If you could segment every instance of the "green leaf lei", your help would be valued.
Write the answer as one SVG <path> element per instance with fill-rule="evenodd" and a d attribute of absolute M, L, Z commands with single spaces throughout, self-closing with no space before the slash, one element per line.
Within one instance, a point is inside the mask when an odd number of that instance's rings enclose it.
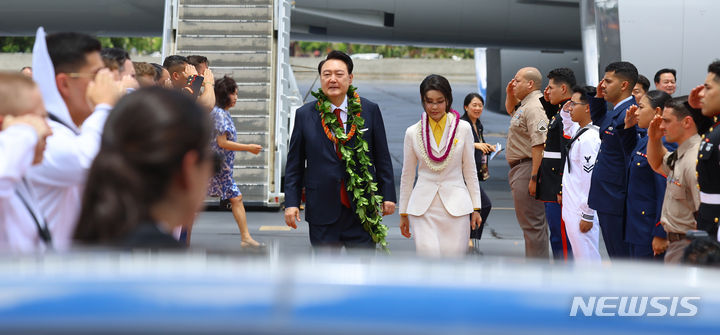
<path fill-rule="evenodd" d="M 382 223 L 381 206 L 384 197 L 376 194 L 378 187 L 369 169 L 372 164 L 370 158 L 366 155 L 369 151 L 368 143 L 364 140 L 362 128 L 365 120 L 360 116 L 362 110 L 359 97 L 355 87 L 351 85 L 348 90 L 348 118 L 347 122 L 356 128 L 358 132 L 353 147 L 349 144 L 348 136 L 353 136 L 351 131 L 349 135 L 341 128 L 336 116 L 332 110 L 331 103 L 328 98 L 320 88 L 317 92 L 312 92 L 313 96 L 319 100 L 316 107 L 323 122 L 336 138 L 342 158 L 345 163 L 346 171 L 349 176 L 346 182 L 346 190 L 353 200 L 355 205 L 355 211 L 364 228 L 371 236 L 374 242 L 380 245 L 382 249 L 389 253 L 386 239 L 388 227 Z"/>

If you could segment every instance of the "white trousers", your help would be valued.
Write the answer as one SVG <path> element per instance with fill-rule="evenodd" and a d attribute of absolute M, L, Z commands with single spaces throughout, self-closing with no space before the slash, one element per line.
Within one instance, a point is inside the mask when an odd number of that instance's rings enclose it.
<path fill-rule="evenodd" d="M 601 262 L 601 257 L 599 251 L 599 223 L 596 215 L 591 229 L 583 234 L 579 227 L 581 219 L 579 208 L 572 208 L 563 204 L 562 209 L 562 215 L 565 225 L 567 235 L 572 247 L 573 259 L 578 262 Z"/>
<path fill-rule="evenodd" d="M 418 255 L 432 257 L 461 257 L 465 255 L 467 251 L 470 234 L 470 222 L 469 215 L 453 216 L 445 209 L 439 196 L 436 194 L 429 208 L 423 215 L 419 216 L 408 215 L 408 218 L 413 232 L 416 248 Z"/>

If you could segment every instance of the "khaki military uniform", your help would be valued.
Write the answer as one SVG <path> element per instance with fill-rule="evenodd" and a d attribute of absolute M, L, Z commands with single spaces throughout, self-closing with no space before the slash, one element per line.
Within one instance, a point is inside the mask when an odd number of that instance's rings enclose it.
<path fill-rule="evenodd" d="M 529 195 L 528 188 L 532 172 L 532 147 L 545 144 L 548 125 L 548 120 L 540 100 L 542 94 L 538 89 L 528 94 L 521 102 L 518 108 L 513 112 L 508 133 L 506 157 L 510 166 L 510 171 L 508 177 L 513 196 L 517 220 L 523 231 L 525 243 L 525 252 L 527 257 L 547 258 L 549 254 L 548 228 L 545 218 L 544 203 Z"/>
<path fill-rule="evenodd" d="M 669 245 L 665 257 L 665 263 L 679 263 L 682 259 L 683 253 L 689 242 L 685 237 L 685 233 L 696 228 L 695 212 L 697 212 L 700 202 L 700 195 L 697 186 L 697 180 L 695 168 L 700 142 L 700 136 L 696 134 L 681 144 L 676 151 L 667 153 L 663 158 L 662 169 L 667 176 L 667 185 L 662 208 L 661 222 L 667 234 Z"/>

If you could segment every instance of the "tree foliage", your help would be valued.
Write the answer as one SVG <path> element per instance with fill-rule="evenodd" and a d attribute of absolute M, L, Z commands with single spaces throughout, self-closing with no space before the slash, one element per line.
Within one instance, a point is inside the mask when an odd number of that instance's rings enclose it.
<path fill-rule="evenodd" d="M 366 53 L 377 53 L 381 55 L 385 58 L 449 58 L 453 56 L 464 58 L 474 58 L 474 53 L 473 49 L 437 48 L 430 48 L 411 46 L 389 45 L 375 45 L 325 42 L 297 41 L 293 43 L 295 51 L 295 56 L 313 55 L 318 56 L 323 56 L 332 50 L 339 50 L 349 54 Z"/>
<path fill-rule="evenodd" d="M 108 47 L 115 47 L 122 48 L 128 51 L 132 54 L 149 54 L 155 52 L 159 52 L 162 46 L 162 38 L 158 37 L 97 37 L 101 43 L 103 48 Z M 0 37 L 0 52 L 31 52 L 35 41 L 35 37 Z"/>

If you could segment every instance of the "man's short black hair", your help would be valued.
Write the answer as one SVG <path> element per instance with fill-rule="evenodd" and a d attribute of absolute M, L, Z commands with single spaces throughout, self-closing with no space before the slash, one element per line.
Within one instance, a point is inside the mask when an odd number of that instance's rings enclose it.
<path fill-rule="evenodd" d="M 124 71 L 124 65 L 126 60 L 130 60 L 130 57 L 127 51 L 121 48 L 103 48 L 101 51 L 101 56 L 103 60 L 107 59 L 116 62 L 118 66 L 118 70 L 121 72 Z"/>
<path fill-rule="evenodd" d="M 644 92 L 648 92 L 650 85 L 649 79 L 643 75 L 639 74 L 638 77 L 637 83 L 640 84 Z"/>
<path fill-rule="evenodd" d="M 669 99 L 665 104 L 664 107 L 673 109 L 673 114 L 679 120 L 683 119 L 688 116 L 691 117 L 694 123 L 698 134 L 705 134 L 714 123 L 712 118 L 704 116 L 699 109 L 692 108 L 688 103 L 688 95 Z"/>
<path fill-rule="evenodd" d="M 657 71 L 654 77 L 654 81 L 656 84 L 660 82 L 660 76 L 665 73 L 671 73 L 676 81 L 676 70 L 674 69 L 664 68 Z"/>
<path fill-rule="evenodd" d="M 580 98 L 579 98 L 581 102 L 586 104 L 589 103 L 589 96 L 594 96 L 595 94 L 595 87 L 589 86 L 585 86 L 585 87 L 575 85 L 572 89 L 572 93 L 578 93 L 580 94 Z"/>
<path fill-rule="evenodd" d="M 183 56 L 179 55 L 173 55 L 166 57 L 166 58 L 163 63 L 163 67 L 172 73 L 173 72 L 172 68 L 174 68 L 178 66 L 180 66 L 184 67 L 188 62 L 187 58 Z"/>
<path fill-rule="evenodd" d="M 664 107 L 673 109 L 673 115 L 679 120 L 681 120 L 688 116 L 691 117 L 695 125 L 697 133 L 700 134 L 705 133 L 712 125 L 712 119 L 702 115 L 701 111 L 690 107 L 688 103 L 688 96 L 680 96 L 682 97 L 673 98 L 665 103 Z"/>
<path fill-rule="evenodd" d="M 337 50 L 333 50 L 327 55 L 326 59 L 320 62 L 318 66 L 318 72 L 320 75 L 322 71 L 322 67 L 326 61 L 331 59 L 335 59 L 343 61 L 346 65 L 348 70 L 348 74 L 352 74 L 353 68 L 353 62 L 350 56 L 343 52 Z"/>
<path fill-rule="evenodd" d="M 715 61 L 711 63 L 708 67 L 708 73 L 712 73 L 715 75 L 714 79 L 716 82 L 720 82 L 720 60 L 715 60 Z"/>
<path fill-rule="evenodd" d="M 570 91 L 577 84 L 576 79 L 574 73 L 571 69 L 567 68 L 557 68 L 552 70 L 548 73 L 547 78 L 556 82 L 560 84 L 565 84 Z"/>
<path fill-rule="evenodd" d="M 94 52 L 100 52 L 101 48 L 101 43 L 95 38 L 86 34 L 71 32 L 57 33 L 46 36 L 46 41 L 49 55 L 53 64 L 54 68 L 56 74 L 61 72 L 68 73 L 77 71 L 83 66 L 87 64 L 86 59 L 86 54 Z"/>
<path fill-rule="evenodd" d="M 204 63 L 209 65 L 209 61 L 208 61 L 207 57 L 199 55 L 189 55 L 191 56 L 187 56 L 187 62 L 192 65 L 195 66 L 199 65 Z"/>
<path fill-rule="evenodd" d="M 615 75 L 629 82 L 629 90 L 631 91 L 634 87 L 637 82 L 638 78 L 638 72 L 636 67 L 630 62 L 621 61 L 611 63 L 605 68 L 605 72 L 614 72 Z"/>

